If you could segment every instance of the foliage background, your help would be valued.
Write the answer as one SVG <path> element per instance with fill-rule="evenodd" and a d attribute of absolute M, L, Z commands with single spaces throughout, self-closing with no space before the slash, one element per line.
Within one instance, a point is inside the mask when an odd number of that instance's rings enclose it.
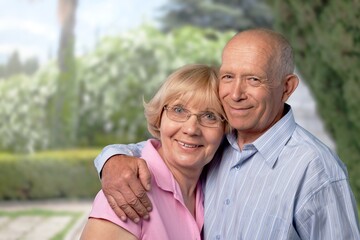
<path fill-rule="evenodd" d="M 72 131 L 76 131 L 77 140 L 74 146 L 83 147 L 101 147 L 108 143 L 137 141 L 147 137 L 146 122 L 143 114 L 142 99 L 149 99 L 154 92 L 173 70 L 187 63 L 205 63 L 213 65 L 219 65 L 221 50 L 227 40 L 232 36 L 233 32 L 221 33 L 211 29 L 200 29 L 188 26 L 165 34 L 153 27 L 145 25 L 118 37 L 108 37 L 101 40 L 92 52 L 76 59 L 77 69 L 76 83 L 77 87 L 77 106 L 76 116 L 79 126 Z M 3 94 L 0 103 L 0 121 L 9 123 L 0 125 L 0 145 L 3 150 L 27 153 L 51 148 L 49 141 L 51 130 L 52 101 L 57 90 L 57 81 L 59 73 L 55 64 L 50 63 L 33 76 L 17 75 L 0 82 L 0 90 Z"/>
<path fill-rule="evenodd" d="M 296 63 L 310 88 L 317 102 L 319 112 L 326 126 L 327 131 L 331 134 L 336 143 L 336 150 L 340 157 L 346 164 L 349 172 L 351 185 L 358 201 L 360 200 L 360 108 L 360 70 L 359 66 L 360 62 L 360 1 L 337 1 L 333 0 L 327 1 L 313 1 L 303 2 L 292 0 L 275 0 L 274 4 L 275 28 L 284 33 L 294 47 Z"/>
<path fill-rule="evenodd" d="M 171 0 L 162 10 L 166 12 L 160 19 L 160 28 L 145 24 L 139 28 L 125 33 L 100 39 L 97 45 L 86 55 L 76 57 L 70 55 L 71 75 L 66 76 L 69 83 L 64 85 L 66 90 L 76 93 L 67 98 L 63 88 L 60 92 L 61 70 L 56 62 L 50 62 L 40 68 L 33 74 L 14 74 L 14 71 L 5 71 L 7 75 L 0 79 L 0 147 L 13 169 L 19 166 L 19 158 L 37 162 L 39 152 L 51 149 L 56 150 L 70 148 L 94 148 L 98 151 L 105 145 L 116 142 L 126 143 L 141 140 L 148 137 L 142 106 L 143 99 L 148 100 L 170 72 L 186 63 L 206 63 L 219 66 L 221 51 L 226 42 L 236 31 L 257 26 L 273 28 L 281 32 L 289 39 L 295 50 L 297 67 L 316 99 L 319 112 L 325 122 L 327 130 L 336 142 L 337 152 L 348 167 L 352 187 L 358 201 L 360 200 L 360 111 L 359 104 L 360 72 L 359 68 L 360 48 L 360 4 L 358 0 L 331 1 L 259 0 L 248 1 L 230 0 L 224 1 Z M 70 112 L 58 112 L 55 106 L 60 97 L 69 106 Z M 59 118 L 64 118 L 65 131 L 53 124 Z M 29 178 L 20 184 L 24 186 L 34 186 L 35 180 Z M 44 190 L 43 197 L 59 197 L 59 194 L 47 194 Z M 17 199 L 14 194 L 0 197 L 4 199 Z M 55 141 L 54 135 L 62 135 L 60 143 Z M 88 155 L 87 162 L 92 165 L 93 155 Z M 52 156 L 47 160 L 58 164 Z M 29 158 L 29 154 L 36 154 Z M 4 178 L 8 181 L 13 178 Z"/>

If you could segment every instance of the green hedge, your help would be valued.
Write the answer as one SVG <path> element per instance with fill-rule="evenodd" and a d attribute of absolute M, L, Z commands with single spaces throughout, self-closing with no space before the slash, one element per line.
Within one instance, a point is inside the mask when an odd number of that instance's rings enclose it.
<path fill-rule="evenodd" d="M 359 66 L 360 60 L 360 1 L 338 1 L 334 0 L 322 1 L 275 0 L 274 5 L 276 20 L 275 28 L 283 33 L 290 41 L 294 47 L 297 66 L 316 99 L 318 110 L 324 121 L 327 129 L 335 140 L 337 148 L 337 152 L 348 167 L 352 188 L 360 204 L 360 109 L 360 70 Z"/>
<path fill-rule="evenodd" d="M 63 198 L 93 198 L 101 187 L 100 182 L 93 164 L 93 160 L 100 151 L 100 149 L 96 150 L 74 150 L 46 152 L 40 152 L 35 154 L 29 155 L 0 154 L 0 200 L 27 200 L 40 199 Z"/>

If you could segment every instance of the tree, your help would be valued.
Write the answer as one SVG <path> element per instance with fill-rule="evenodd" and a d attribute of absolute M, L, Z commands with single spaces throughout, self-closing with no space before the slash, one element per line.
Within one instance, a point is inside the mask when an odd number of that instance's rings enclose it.
<path fill-rule="evenodd" d="M 28 75 L 30 75 L 36 72 L 36 71 L 39 67 L 39 63 L 37 58 L 34 57 L 26 60 L 25 61 L 22 65 L 22 72 Z"/>
<path fill-rule="evenodd" d="M 107 37 L 100 40 L 93 50 L 82 56 L 77 57 L 77 81 L 81 87 L 78 98 L 80 99 L 78 109 L 79 118 L 77 142 L 77 146 L 95 146 L 100 147 L 115 142 L 135 142 L 149 137 L 143 112 L 143 100 L 148 101 L 168 75 L 180 66 L 190 63 L 202 63 L 218 66 L 220 63 L 221 49 L 234 32 L 221 32 L 211 29 L 202 29 L 191 27 L 178 29 L 169 33 L 165 33 L 151 26 L 144 26 L 117 36 Z M 31 76 L 19 75 L 11 77 L 8 81 L 0 81 L 0 122 L 6 122 L 11 124 L 0 124 L 0 150 L 24 152 L 32 152 L 49 148 L 49 135 L 51 130 L 49 124 L 49 117 L 54 109 L 49 109 L 49 101 L 56 93 L 58 69 L 54 62 L 49 62 L 35 74 Z M 140 36 L 139 41 L 133 41 Z M 213 36 L 210 40 L 207 36 Z"/>
<path fill-rule="evenodd" d="M 50 145 L 54 148 L 72 146 L 76 143 L 77 121 L 77 98 L 76 67 L 74 55 L 75 39 L 74 31 L 76 22 L 76 11 L 78 3 L 78 0 L 58 0 L 58 15 L 61 28 L 59 44 L 57 54 L 57 61 L 60 74 L 59 75 L 57 85 L 57 91 L 51 103 L 53 106 L 53 110 L 49 117 L 51 120 L 51 136 Z"/>
<path fill-rule="evenodd" d="M 54 98 L 53 104 L 52 120 L 51 143 L 52 146 L 57 148 L 62 147 L 72 146 L 76 143 L 77 123 L 77 93 L 76 70 L 76 65 L 74 56 L 75 36 L 74 31 L 76 20 L 76 11 L 78 0 L 58 0 L 58 14 L 61 27 L 60 39 L 57 56 L 57 60 L 59 71 L 59 76 L 57 84 L 57 92 Z"/>
<path fill-rule="evenodd" d="M 2 77 L 3 78 L 4 78 L 6 73 L 6 68 L 2 65 L 0 65 L 0 81 Z"/>
<path fill-rule="evenodd" d="M 19 74 L 23 74 L 30 75 L 34 73 L 39 68 L 39 64 L 37 58 L 34 57 L 26 60 L 23 63 L 21 60 L 18 52 L 14 51 L 10 56 L 6 63 L 2 65 L 0 65 L 0 78 L 8 78 L 14 75 Z"/>
<path fill-rule="evenodd" d="M 14 51 L 11 56 L 10 56 L 8 61 L 5 67 L 6 71 L 6 76 L 10 76 L 21 72 L 22 66 L 20 59 L 19 54 L 17 51 Z"/>
<path fill-rule="evenodd" d="M 160 19 L 164 30 L 168 31 L 174 28 L 178 28 L 187 25 L 191 25 L 201 27 L 208 27 L 217 29 L 221 31 L 231 30 L 235 30 L 239 31 L 251 27 L 272 27 L 272 17 L 271 10 L 266 3 L 260 0 L 225 0 L 227 1 L 215 0 L 202 1 L 192 0 L 172 0 L 161 8 L 164 14 Z"/>
<path fill-rule="evenodd" d="M 351 185 L 360 204 L 360 182 L 358 177 L 360 172 L 360 166 L 359 162 L 360 156 L 360 110 L 359 106 L 360 98 L 360 72 L 359 68 L 360 56 L 360 28 L 359 21 L 360 1 L 310 1 L 302 2 L 294 0 L 274 0 L 274 8 L 276 13 L 276 29 L 284 34 L 291 42 L 295 52 L 295 61 L 315 97 L 317 104 L 317 108 L 329 132 L 336 142 L 336 150 L 348 168 Z"/>

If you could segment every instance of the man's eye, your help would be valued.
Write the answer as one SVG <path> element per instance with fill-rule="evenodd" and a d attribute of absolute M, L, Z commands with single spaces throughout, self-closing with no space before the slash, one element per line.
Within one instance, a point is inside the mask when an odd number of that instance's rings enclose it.
<path fill-rule="evenodd" d="M 229 79 L 233 78 L 232 77 L 231 75 L 227 74 L 226 75 L 222 75 L 221 78 L 222 79 L 226 79 L 224 80 Z"/>
<path fill-rule="evenodd" d="M 262 83 L 262 79 L 258 77 L 254 76 L 250 76 L 246 78 L 248 82 L 251 86 L 260 86 Z"/>
<path fill-rule="evenodd" d="M 253 81 L 260 81 L 260 78 L 252 76 L 253 77 L 248 77 L 248 80 Z"/>

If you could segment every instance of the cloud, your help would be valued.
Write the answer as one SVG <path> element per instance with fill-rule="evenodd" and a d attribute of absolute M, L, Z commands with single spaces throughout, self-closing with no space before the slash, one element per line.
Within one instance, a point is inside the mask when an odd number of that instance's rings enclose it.
<path fill-rule="evenodd" d="M 79 21 L 77 21 L 81 24 L 84 24 L 89 26 L 90 27 L 98 27 L 110 24 L 113 22 L 116 17 L 117 13 L 120 8 L 119 4 L 115 4 L 118 2 L 116 1 L 110 1 L 102 2 L 104 1 L 100 1 L 96 2 L 92 2 L 87 4 L 86 8 L 82 9 L 81 4 L 79 7 L 78 15 L 77 17 Z"/>
<path fill-rule="evenodd" d="M 102 32 L 116 32 L 133 28 L 141 24 L 145 20 L 150 18 L 153 11 L 156 6 L 154 6 L 146 1 L 144 2 L 141 0 L 123 1 L 113 0 L 104 1 L 88 2 L 86 8 L 82 9 L 81 5 L 79 6 L 78 17 L 78 22 L 79 26 L 82 25 L 87 28 L 96 29 L 101 29 Z M 164 0 L 157 0 L 160 1 L 166 1 Z"/>
<path fill-rule="evenodd" d="M 56 55 L 56 51 L 58 44 L 60 29 L 56 16 L 56 5 L 57 1 L 37 1 L 37 4 L 30 4 L 30 1 L 5 1 L 0 10 L 0 60 L 7 57 L 16 50 L 24 58 L 35 56 L 45 60 L 49 54 Z M 153 0 L 149 1 L 137 0 L 128 1 L 110 0 L 99 1 L 97 0 L 85 0 L 79 2 L 76 15 L 76 27 L 75 31 L 76 39 L 76 51 L 78 54 L 92 48 L 97 40 L 104 35 L 113 35 L 133 28 L 150 19 L 155 8 L 168 0 Z"/>
<path fill-rule="evenodd" d="M 56 39 L 57 37 L 57 31 L 59 30 L 54 28 L 56 27 L 52 27 L 43 23 L 16 18 L 2 18 L 0 22 L 0 32 L 15 32 L 13 31 L 23 34 L 31 34 L 40 36 L 46 38 L 51 41 Z"/>

